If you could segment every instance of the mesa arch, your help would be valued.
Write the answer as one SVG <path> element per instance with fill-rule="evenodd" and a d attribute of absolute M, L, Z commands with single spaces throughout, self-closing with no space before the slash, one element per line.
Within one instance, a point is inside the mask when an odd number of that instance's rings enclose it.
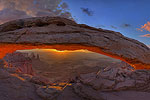
<path fill-rule="evenodd" d="M 70 50 L 87 49 L 87 50 L 99 53 L 119 59 L 126 62 L 136 69 L 150 69 L 150 50 L 147 46 L 142 43 L 138 41 L 124 36 L 118 32 L 111 31 L 102 29 L 99 29 L 82 24 L 78 24 L 71 20 L 63 18 L 57 17 L 36 17 L 34 18 L 20 19 L 5 23 L 5 24 L 0 25 L 0 58 L 4 57 L 6 53 L 10 53 L 16 51 L 16 50 L 33 49 L 37 48 L 42 49 L 47 49 Z"/>

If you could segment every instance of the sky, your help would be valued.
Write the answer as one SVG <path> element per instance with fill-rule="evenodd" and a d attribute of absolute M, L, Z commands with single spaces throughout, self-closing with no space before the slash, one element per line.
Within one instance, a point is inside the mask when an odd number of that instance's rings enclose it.
<path fill-rule="evenodd" d="M 2 24 L 8 21 L 16 19 L 32 17 L 43 16 L 60 16 L 75 20 L 77 23 L 84 24 L 95 27 L 100 28 L 116 31 L 121 33 L 126 36 L 137 40 L 146 44 L 146 45 L 150 45 L 150 15 L 149 10 L 150 8 L 149 3 L 150 5 L 150 0 L 0 0 L 0 24 Z"/>

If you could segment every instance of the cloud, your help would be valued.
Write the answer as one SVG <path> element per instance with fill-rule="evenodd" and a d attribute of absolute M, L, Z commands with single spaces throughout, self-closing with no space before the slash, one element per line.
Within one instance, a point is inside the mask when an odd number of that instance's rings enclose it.
<path fill-rule="evenodd" d="M 107 26 L 103 25 L 97 25 L 94 27 L 99 28 L 103 28 Z"/>
<path fill-rule="evenodd" d="M 93 16 L 93 13 L 95 13 L 88 8 L 81 8 L 82 12 L 83 12 L 89 16 Z"/>
<path fill-rule="evenodd" d="M 114 29 L 116 29 L 118 28 L 112 25 L 110 27 Z"/>
<path fill-rule="evenodd" d="M 122 24 L 121 27 L 126 28 L 133 26 L 130 24 Z"/>
<path fill-rule="evenodd" d="M 8 21 L 20 18 L 34 17 L 45 16 L 60 16 L 72 19 L 71 13 L 69 12 L 68 11 L 69 7 L 68 6 L 65 2 L 62 2 L 62 0 L 0 0 L 0 24 L 1 24 Z"/>
<path fill-rule="evenodd" d="M 149 21 L 145 24 L 140 26 L 142 27 L 138 28 L 137 29 L 137 30 L 144 31 L 145 30 L 150 32 L 150 22 Z"/>
<path fill-rule="evenodd" d="M 146 37 L 150 38 L 150 34 L 146 34 L 144 35 L 139 36 L 141 37 Z"/>
<path fill-rule="evenodd" d="M 143 29 L 139 28 L 136 28 L 137 30 L 143 32 Z"/>
<path fill-rule="evenodd" d="M 61 6 L 62 9 L 69 9 L 69 7 L 67 3 L 63 2 Z"/>
<path fill-rule="evenodd" d="M 0 11 L 0 24 L 3 24 L 1 23 L 6 22 L 10 20 L 15 20 L 16 18 L 20 19 L 18 18 L 27 18 L 32 16 L 27 15 L 24 11 L 9 9 L 10 8 L 6 8 Z"/>

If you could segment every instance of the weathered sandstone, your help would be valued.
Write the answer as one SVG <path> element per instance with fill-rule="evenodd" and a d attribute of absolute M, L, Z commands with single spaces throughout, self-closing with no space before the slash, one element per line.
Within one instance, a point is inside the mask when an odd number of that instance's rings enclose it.
<path fill-rule="evenodd" d="M 16 68 L 17 71 L 22 73 L 25 74 L 34 75 L 34 73 L 32 67 L 32 61 L 29 57 L 25 57 L 25 55 L 21 53 L 13 52 L 15 53 L 7 54 L 6 55 L 3 59 L 4 63 L 5 63 L 5 67 L 11 68 L 10 67 Z"/>
<path fill-rule="evenodd" d="M 2 60 L 0 63 L 0 96 L 1 100 L 54 100 L 122 100 L 126 99 L 131 100 L 139 100 L 143 99 L 145 100 L 149 100 L 150 94 L 150 71 L 148 70 L 135 70 L 131 68 L 132 67 L 127 65 L 123 63 L 118 64 L 121 66 L 115 65 L 106 68 L 102 70 L 97 73 L 82 74 L 76 77 L 69 83 L 50 84 L 46 84 L 47 82 L 44 78 L 27 74 L 19 73 L 20 72 L 11 71 L 9 70 L 14 70 L 13 67 L 4 67 L 6 63 L 4 63 L 4 65 Z"/>
<path fill-rule="evenodd" d="M 13 21 L 0 25 L 0 51 L 1 59 L 6 53 L 11 52 L 13 52 L 19 49 L 23 49 L 42 48 L 55 48 L 60 50 L 64 50 L 64 49 L 68 50 L 85 49 L 107 55 L 115 58 L 120 59 L 128 63 L 133 67 L 137 69 L 149 69 L 150 67 L 150 50 L 147 46 L 142 43 L 138 41 L 124 36 L 118 32 L 111 31 L 107 30 L 94 28 L 86 25 L 80 24 L 78 24 L 73 21 L 64 18 L 56 17 L 39 17 L 35 18 L 21 19 Z"/>

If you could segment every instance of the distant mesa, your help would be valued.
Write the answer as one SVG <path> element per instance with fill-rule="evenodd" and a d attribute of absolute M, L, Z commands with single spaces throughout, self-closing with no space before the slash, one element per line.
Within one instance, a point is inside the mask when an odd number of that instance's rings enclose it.
<path fill-rule="evenodd" d="M 99 29 L 82 24 L 78 24 L 75 22 L 71 20 L 65 18 L 57 17 L 36 17 L 34 18 L 20 19 L 5 23 L 5 24 L 0 25 L 0 58 L 3 58 L 7 53 L 11 53 L 17 50 L 32 49 L 38 48 L 45 49 L 71 50 L 86 49 L 95 52 L 116 58 L 126 62 L 136 69 L 150 69 L 150 48 L 138 41 L 124 36 L 118 32 L 111 31 L 109 30 Z"/>

